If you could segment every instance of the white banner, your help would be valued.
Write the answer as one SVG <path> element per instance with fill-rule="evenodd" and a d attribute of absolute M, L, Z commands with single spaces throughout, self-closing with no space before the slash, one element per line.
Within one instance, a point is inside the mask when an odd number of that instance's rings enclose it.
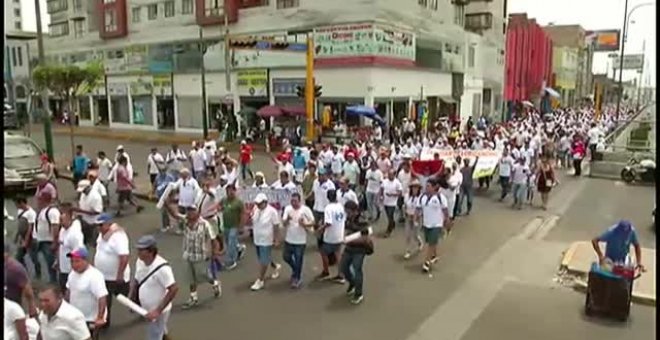
<path fill-rule="evenodd" d="M 437 149 L 432 149 L 428 148 L 423 150 L 420 156 L 420 160 L 432 160 L 437 153 L 439 157 L 443 161 L 446 167 L 451 166 L 451 164 L 456 162 L 456 157 L 460 157 L 463 159 L 470 159 L 470 166 L 475 166 L 473 177 L 475 179 L 492 175 L 501 157 L 501 151 L 495 150 L 467 150 L 461 151 Z M 478 157 L 477 165 L 474 164 Z"/>
<path fill-rule="evenodd" d="M 249 188 L 244 188 L 239 191 L 239 195 L 241 200 L 246 204 L 254 203 L 254 200 L 259 193 L 265 194 L 268 198 L 268 203 L 275 206 L 283 208 L 290 204 L 291 196 L 291 192 L 286 189 L 279 189 L 263 188 L 247 187 Z"/>

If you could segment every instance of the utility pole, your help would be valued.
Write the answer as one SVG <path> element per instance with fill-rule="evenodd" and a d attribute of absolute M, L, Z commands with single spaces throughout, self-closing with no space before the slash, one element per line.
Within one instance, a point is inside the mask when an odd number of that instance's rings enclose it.
<path fill-rule="evenodd" d="M 203 40 L 203 31 L 202 27 L 199 27 L 199 44 L 201 64 L 201 85 L 202 107 L 202 112 L 203 118 L 202 122 L 203 126 L 203 137 L 205 141 L 208 137 L 208 119 L 207 104 L 206 81 L 206 77 L 204 57 L 205 56 L 206 48 L 205 44 Z"/>
<path fill-rule="evenodd" d="M 46 146 L 46 151 L 50 159 L 54 160 L 53 142 L 51 122 L 51 116 L 49 112 L 48 97 L 48 89 L 44 88 L 41 90 L 42 112 L 42 116 L 44 128 L 44 134 Z M 44 66 L 46 62 L 45 59 L 45 53 L 43 41 L 43 31 L 40 6 L 40 0 L 34 0 L 37 31 L 37 39 L 38 49 L 39 65 Z"/>
<path fill-rule="evenodd" d="M 620 108 L 623 94 L 622 78 L 624 61 L 625 51 L 625 45 L 627 38 L 627 33 L 628 11 L 628 0 L 625 0 L 624 10 L 623 31 L 622 33 L 623 37 L 621 44 L 621 52 L 619 58 L 620 58 L 619 63 L 619 75 L 617 89 L 616 119 L 618 122 Z"/>
<path fill-rule="evenodd" d="M 642 91 L 643 85 L 643 76 L 646 59 L 645 56 L 645 45 L 646 41 L 644 38 L 642 45 L 642 67 L 639 71 L 639 83 L 637 92 L 636 109 L 638 110 L 640 106 L 640 96 Z"/>
<path fill-rule="evenodd" d="M 224 17 L 224 53 L 225 73 L 226 89 L 228 94 L 232 93 L 231 92 L 231 75 L 232 65 L 230 52 L 229 35 L 229 21 L 228 14 L 225 10 Z"/>
<path fill-rule="evenodd" d="M 315 100 L 314 95 L 314 79 L 313 75 L 314 69 L 314 42 L 310 33 L 307 38 L 306 63 L 305 101 L 306 113 L 307 122 L 306 131 L 307 142 L 313 141 L 315 136 L 315 109 L 314 104 Z"/>

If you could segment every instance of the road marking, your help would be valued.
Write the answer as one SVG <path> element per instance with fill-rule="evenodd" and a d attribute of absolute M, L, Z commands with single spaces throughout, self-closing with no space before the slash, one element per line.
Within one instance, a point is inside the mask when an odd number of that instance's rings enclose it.
<path fill-rule="evenodd" d="M 558 221 L 559 221 L 560 216 L 556 215 L 552 215 L 544 221 L 533 236 L 532 240 L 540 241 L 544 239 L 552 229 L 556 226 Z"/>
<path fill-rule="evenodd" d="M 542 217 L 538 216 L 529 221 L 525 226 L 521 232 L 517 235 L 514 237 L 518 240 L 521 240 L 530 239 L 538 229 L 538 228 L 542 226 L 544 220 Z"/>

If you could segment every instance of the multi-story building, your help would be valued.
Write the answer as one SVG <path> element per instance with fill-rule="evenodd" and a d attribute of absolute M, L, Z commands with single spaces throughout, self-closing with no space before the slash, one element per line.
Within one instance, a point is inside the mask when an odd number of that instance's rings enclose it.
<path fill-rule="evenodd" d="M 552 77 L 551 86 L 561 94 L 560 102 L 566 106 L 571 106 L 575 104 L 577 85 L 578 67 L 579 63 L 578 59 L 579 53 L 579 49 L 563 46 L 554 46 L 552 52 L 553 58 Z"/>
<path fill-rule="evenodd" d="M 543 94 L 545 87 L 549 86 L 552 74 L 552 53 L 553 47 L 552 42 L 541 26 L 533 19 L 529 19 L 526 14 L 511 14 L 507 25 L 506 44 L 506 52 L 505 97 L 509 110 L 517 103 L 525 101 L 537 102 Z"/>
<path fill-rule="evenodd" d="M 469 31 L 468 37 L 466 74 L 464 99 L 461 105 L 462 111 L 471 112 L 473 117 L 482 114 L 500 118 L 502 111 L 502 97 L 504 89 L 504 49 L 506 28 L 507 0 L 480 0 L 478 1 L 470 1 L 466 8 L 465 28 Z"/>
<path fill-rule="evenodd" d="M 3 71 L 4 79 L 4 98 L 6 102 L 15 107 L 18 114 L 22 117 L 26 117 L 28 111 L 28 107 L 30 88 L 30 59 L 31 52 L 30 41 L 36 38 L 35 33 L 23 32 L 10 32 L 5 35 L 5 43 L 3 52 L 4 60 Z"/>
<path fill-rule="evenodd" d="M 22 18 L 21 7 L 21 0 L 4 0 L 4 29 L 5 33 L 15 32 L 23 30 Z"/>
<path fill-rule="evenodd" d="M 594 52 L 593 47 L 593 43 L 588 43 L 586 37 L 586 32 L 580 25 L 550 25 L 543 28 L 551 38 L 555 47 L 561 47 L 557 52 L 570 55 L 577 55 L 577 63 L 575 72 L 574 89 L 570 102 L 565 102 L 570 105 L 574 104 L 593 95 L 594 91 L 593 86 L 593 72 L 592 74 Z M 567 71 L 563 70 L 561 75 L 556 72 L 556 77 L 565 78 Z M 562 61 L 567 58 L 555 56 L 556 60 Z M 561 82 L 574 82 L 565 79 Z M 566 61 L 570 64 L 574 63 L 571 61 Z M 567 49 L 571 49 L 570 53 Z"/>
<path fill-rule="evenodd" d="M 231 111 L 238 113 L 246 106 L 257 108 L 266 105 L 303 105 L 295 93 L 295 86 L 302 84 L 305 74 L 305 53 L 247 50 L 232 50 L 230 54 L 230 72 L 225 65 L 224 34 L 227 28 L 232 39 L 275 39 L 292 43 L 302 43 L 310 33 L 315 39 L 315 82 L 323 87 L 317 112 L 326 107 L 342 116 L 345 106 L 355 104 L 372 105 L 391 122 L 409 114 L 420 100 L 427 101 L 430 115 L 457 114 L 464 116 L 483 112 L 462 104 L 474 98 L 464 96 L 466 61 L 479 59 L 484 70 L 497 69 L 496 58 L 485 57 L 486 52 L 477 54 L 478 44 L 489 45 L 490 55 L 501 54 L 501 45 L 485 38 L 487 34 L 473 38 L 477 45 L 471 58 L 464 28 L 467 0 L 331 0 L 105 0 L 98 6 L 92 0 L 48 0 L 48 11 L 51 16 L 50 37 L 46 42 L 46 50 L 51 61 L 82 64 L 97 60 L 104 64 L 107 76 L 90 93 L 79 98 L 78 111 L 84 125 L 101 120 L 120 128 L 155 129 L 166 127 L 178 130 L 198 131 L 202 124 L 201 69 L 202 59 L 206 70 L 207 103 L 210 113 Z M 492 111 L 498 105 L 495 100 L 499 88 L 495 84 L 479 86 L 479 92 L 492 89 L 488 105 Z M 198 47 L 200 31 L 208 48 L 203 58 Z M 500 9 L 490 9 L 494 19 L 503 16 L 504 6 L 501 1 L 493 1 L 502 4 Z M 491 78 L 496 84 L 498 71 L 491 74 L 476 74 L 481 78 Z M 135 112 L 140 112 L 144 119 L 135 119 Z M 494 23 L 490 30 L 499 32 Z"/>

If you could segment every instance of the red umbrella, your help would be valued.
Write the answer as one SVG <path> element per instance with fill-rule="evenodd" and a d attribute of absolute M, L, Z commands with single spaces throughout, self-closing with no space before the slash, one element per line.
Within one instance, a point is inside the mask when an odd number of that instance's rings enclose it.
<path fill-rule="evenodd" d="M 305 107 L 301 106 L 293 106 L 289 107 L 283 107 L 281 108 L 284 113 L 293 116 L 304 116 L 306 115 L 306 111 Z"/>
<path fill-rule="evenodd" d="M 261 117 L 278 117 L 282 115 L 283 115 L 283 110 L 276 106 L 268 105 L 270 106 L 265 106 L 261 108 L 257 111 L 257 115 Z"/>

